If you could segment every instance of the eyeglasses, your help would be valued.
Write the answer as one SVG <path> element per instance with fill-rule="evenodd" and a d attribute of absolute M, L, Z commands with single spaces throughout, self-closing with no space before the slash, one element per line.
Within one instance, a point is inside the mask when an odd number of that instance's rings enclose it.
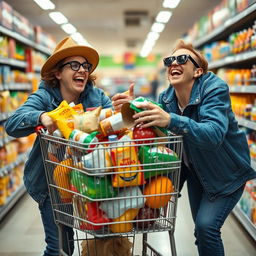
<path fill-rule="evenodd" d="M 90 72 L 92 68 L 92 64 L 87 62 L 79 63 L 81 62 L 75 61 L 72 61 L 65 63 L 60 66 L 60 68 L 62 68 L 66 65 L 70 65 L 71 69 L 74 71 L 78 71 L 80 69 L 81 65 L 85 71 Z"/>
<path fill-rule="evenodd" d="M 200 68 L 200 67 L 196 61 L 188 54 L 182 54 L 184 55 L 175 56 L 171 56 L 163 59 L 164 64 L 166 67 L 170 67 L 175 60 L 177 61 L 177 64 L 181 65 L 186 63 L 188 60 L 188 59 L 193 63 L 196 68 Z"/>

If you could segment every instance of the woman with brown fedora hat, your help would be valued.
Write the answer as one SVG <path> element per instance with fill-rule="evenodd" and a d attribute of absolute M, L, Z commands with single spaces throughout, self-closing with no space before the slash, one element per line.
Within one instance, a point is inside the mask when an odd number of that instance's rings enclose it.
<path fill-rule="evenodd" d="M 23 137 L 35 132 L 35 127 L 42 123 L 51 134 L 57 127 L 47 113 L 59 106 L 64 99 L 69 103 L 73 102 L 77 104 L 81 103 L 85 109 L 91 107 L 95 107 L 102 106 L 102 108 L 107 108 L 111 107 L 111 100 L 106 96 L 102 90 L 94 86 L 94 82 L 95 78 L 92 73 L 98 65 L 99 57 L 97 51 L 90 47 L 78 45 L 73 41 L 71 37 L 67 37 L 58 43 L 52 54 L 45 62 L 41 70 L 41 75 L 42 81 L 39 86 L 38 90 L 30 95 L 25 103 L 14 112 L 8 119 L 5 124 L 6 131 L 10 136 L 17 137 Z M 28 192 L 33 199 L 38 203 L 44 228 L 46 247 L 44 252 L 44 256 L 50 256 L 59 255 L 59 243 L 57 226 L 55 225 L 44 168 L 39 141 L 37 137 L 26 163 L 24 173 L 24 183 Z M 64 229 L 66 241 L 62 241 L 66 254 L 72 255 L 74 249 L 73 238 L 73 229 L 65 226 Z"/>

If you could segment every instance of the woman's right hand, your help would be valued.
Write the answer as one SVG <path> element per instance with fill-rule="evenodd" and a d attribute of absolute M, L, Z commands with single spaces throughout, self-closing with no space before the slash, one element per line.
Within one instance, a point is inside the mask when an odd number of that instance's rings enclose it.
<path fill-rule="evenodd" d="M 123 104 L 129 102 L 133 100 L 135 96 L 134 95 L 134 88 L 135 84 L 133 83 L 131 84 L 130 85 L 129 90 L 123 93 L 118 93 L 111 98 L 113 107 L 114 107 L 114 110 L 120 112 Z"/>
<path fill-rule="evenodd" d="M 48 112 L 43 112 L 45 113 L 41 114 L 40 119 L 41 124 L 48 130 L 49 134 L 53 134 L 53 132 L 57 129 L 57 125 L 56 124 L 52 119 L 47 113 Z"/>

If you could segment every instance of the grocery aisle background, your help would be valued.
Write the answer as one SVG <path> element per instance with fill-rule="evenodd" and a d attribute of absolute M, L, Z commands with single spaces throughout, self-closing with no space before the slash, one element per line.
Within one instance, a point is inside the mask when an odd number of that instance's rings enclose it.
<path fill-rule="evenodd" d="M 95 73 L 97 77 L 96 84 L 110 95 L 127 90 L 130 82 L 136 82 L 135 93 L 153 99 L 151 84 L 155 77 L 158 82 L 158 92 L 168 86 L 162 60 L 169 52 L 174 41 L 180 37 L 191 42 L 204 53 L 209 62 L 209 68 L 227 82 L 230 86 L 232 106 L 240 126 L 246 132 L 252 160 L 252 165 L 256 170 L 256 0 L 220 0 L 212 1 L 196 0 L 192 1 L 181 0 L 176 8 L 170 8 L 163 4 L 175 0 L 73 0 L 51 0 L 55 5 L 54 10 L 43 10 L 32 0 L 0 0 L 0 229 L 0 255 L 9 256 L 38 255 L 43 247 L 43 233 L 36 205 L 27 195 L 19 200 L 25 191 L 22 181 L 24 163 L 36 135 L 15 140 L 5 133 L 3 125 L 7 117 L 20 105 L 24 102 L 30 93 L 37 89 L 40 78 L 40 68 L 51 52 L 56 42 L 68 35 L 59 25 L 52 21 L 48 14 L 54 11 L 61 11 L 72 25 L 74 31 L 69 33 L 78 40 L 82 38 L 75 32 L 79 32 L 84 36 L 83 43 L 89 43 L 99 51 L 101 57 L 99 65 Z M 255 245 L 256 237 L 256 180 L 247 183 L 243 196 L 226 223 L 222 233 L 228 256 L 256 255 Z M 182 196 L 179 205 L 176 236 L 178 255 L 196 256 L 196 251 L 193 245 L 193 229 L 186 196 Z M 147 38 L 154 40 L 147 55 L 141 54 Z M 172 13 L 170 19 L 157 17 L 160 11 Z M 163 242 L 163 247 L 167 244 L 166 240 L 158 237 L 157 241 Z M 160 24 L 156 29 L 152 26 L 157 20 Z"/>
<path fill-rule="evenodd" d="M 38 256 L 42 254 L 44 246 L 44 236 L 36 203 L 26 194 L 0 225 L 0 256 Z M 186 188 L 185 186 L 178 204 L 177 218 L 175 235 L 177 251 L 177 256 L 197 256 L 196 248 L 194 244 L 193 231 L 193 226 L 188 204 L 186 193 Z M 224 244 L 225 244 L 226 256 L 254 256 L 256 252 L 256 245 L 240 225 L 237 221 L 235 217 L 232 215 L 228 217 L 222 231 Z M 156 233 L 150 235 L 149 240 L 151 245 L 156 247 L 155 248 L 165 256 L 171 256 L 170 249 L 167 233 Z M 136 245 L 136 254 L 140 255 L 139 241 Z M 77 252 L 74 256 L 78 256 Z M 81 234 L 79 238 L 83 237 Z"/>

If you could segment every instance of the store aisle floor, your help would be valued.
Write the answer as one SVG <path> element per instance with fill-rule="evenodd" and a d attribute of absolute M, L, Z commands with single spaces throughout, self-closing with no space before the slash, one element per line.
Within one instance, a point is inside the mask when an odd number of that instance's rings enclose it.
<path fill-rule="evenodd" d="M 16 205 L 4 220 L 0 224 L 0 256 L 41 256 L 44 248 L 44 236 L 39 214 L 36 203 L 26 194 Z M 256 245 L 240 225 L 234 216 L 230 214 L 222 230 L 224 243 L 225 243 L 226 256 L 252 256 L 256 255 Z M 194 246 L 193 229 L 193 225 L 188 206 L 188 203 L 185 189 L 183 195 L 179 200 L 175 236 L 177 252 L 178 256 L 196 256 L 197 254 L 196 247 Z M 158 248 L 158 251 L 165 255 L 171 256 L 168 235 L 166 232 L 160 233 L 149 234 L 149 241 L 152 246 Z M 141 255 L 139 245 L 140 241 L 137 237 L 135 245 L 135 252 L 137 255 Z M 76 252 L 74 256 L 78 255 Z"/>

